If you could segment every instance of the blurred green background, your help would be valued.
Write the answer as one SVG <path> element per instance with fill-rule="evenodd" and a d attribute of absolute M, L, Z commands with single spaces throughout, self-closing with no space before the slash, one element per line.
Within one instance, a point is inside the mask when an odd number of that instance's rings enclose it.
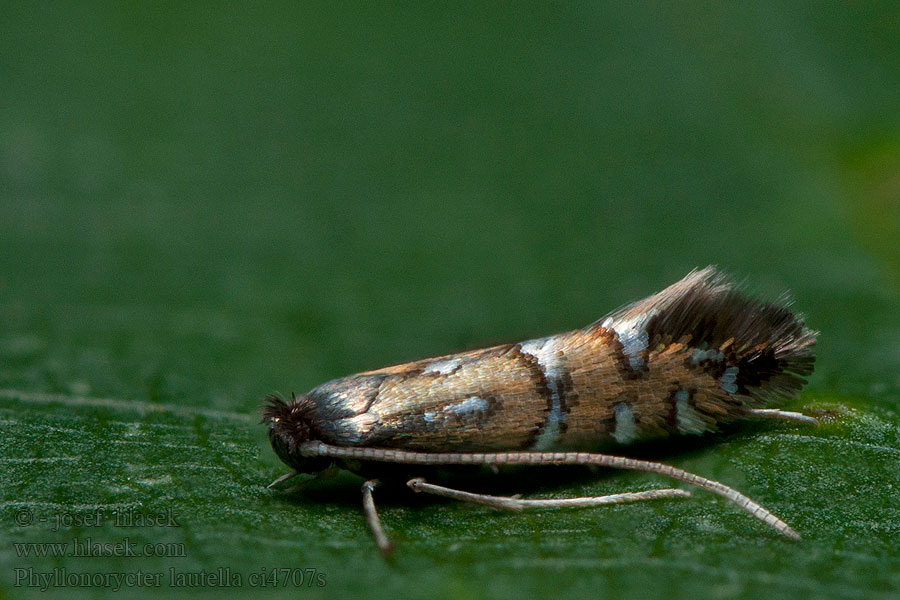
<path fill-rule="evenodd" d="M 310 597 L 524 598 L 541 595 L 617 598 L 894 598 L 900 591 L 898 480 L 900 372 L 900 19 L 896 3 L 741 6 L 731 3 L 406 4 L 354 3 L 109 3 L 5 5 L 0 27 L 0 526 L 0 597 L 37 596 L 37 589 L 16 586 L 16 570 L 92 572 L 164 571 L 163 589 L 127 588 L 130 597 L 177 591 L 196 596 L 248 593 L 246 574 L 272 568 L 314 568 L 328 584 L 300 590 Z M 359 509 L 359 480 L 348 475 L 287 498 L 262 487 L 284 470 L 268 447 L 256 410 L 263 394 L 306 390 L 328 379 L 390 363 L 572 329 L 708 264 L 717 264 L 769 298 L 791 289 L 796 306 L 821 333 L 816 373 L 792 409 L 829 411 L 838 417 L 817 429 L 777 424 L 750 427 L 708 440 L 634 450 L 735 486 L 785 518 L 807 538 L 792 544 L 713 496 L 700 492 L 690 501 L 520 515 L 378 491 L 383 518 L 400 549 L 389 563 L 376 553 Z M 527 471 L 521 483 L 476 481 L 479 490 L 564 497 L 669 485 L 657 476 L 615 473 L 565 478 Z M 87 535 L 97 541 L 184 542 L 187 556 L 164 558 L 25 558 L 12 542 L 64 542 Z M 133 508 L 177 512 L 179 528 L 17 526 L 14 516 L 26 510 L 39 520 L 61 514 Z M 242 588 L 168 587 L 168 568 L 184 573 L 229 568 L 245 575 Z M 111 588 L 55 588 L 56 593 L 109 597 Z M 259 593 L 300 593 L 290 586 Z"/>

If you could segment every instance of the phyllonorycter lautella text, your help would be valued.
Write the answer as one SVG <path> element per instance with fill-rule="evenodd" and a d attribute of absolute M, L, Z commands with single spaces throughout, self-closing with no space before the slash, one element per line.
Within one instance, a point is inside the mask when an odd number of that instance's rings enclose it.
<path fill-rule="evenodd" d="M 721 495 L 789 538 L 800 540 L 798 532 L 758 503 L 723 484 L 662 463 L 592 452 L 605 444 L 626 445 L 639 440 L 718 431 L 723 424 L 749 419 L 770 418 L 817 424 L 813 417 L 772 407 L 775 401 L 796 396 L 814 367 L 816 334 L 783 302 L 765 303 L 745 295 L 713 267 L 697 270 L 658 293 L 617 310 L 583 328 L 543 338 L 406 363 L 329 381 L 287 402 L 270 395 L 262 414 L 274 451 L 293 471 L 273 481 L 271 487 L 301 473 L 318 475 L 341 467 L 364 475 L 387 462 L 414 468 L 456 465 L 588 465 L 658 473 Z M 435 485 L 413 475 L 406 484 L 415 490 L 511 510 L 597 505 L 689 496 L 683 489 L 662 489 L 595 497 L 540 500 L 477 494 Z M 381 550 L 387 554 L 392 548 L 373 503 L 374 479 L 363 484 L 363 504 L 368 523 Z"/>

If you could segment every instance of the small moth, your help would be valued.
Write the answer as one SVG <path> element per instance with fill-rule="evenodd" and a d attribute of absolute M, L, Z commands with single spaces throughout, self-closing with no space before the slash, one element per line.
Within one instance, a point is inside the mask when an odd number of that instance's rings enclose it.
<path fill-rule="evenodd" d="M 661 292 L 625 306 L 583 328 L 533 340 L 411 362 L 332 380 L 286 402 L 270 395 L 262 413 L 274 451 L 293 471 L 271 483 L 271 487 L 301 473 L 318 474 L 338 468 L 364 473 L 385 462 L 406 465 L 408 469 L 455 465 L 588 465 L 659 473 L 721 495 L 791 539 L 801 538 L 789 525 L 749 498 L 722 484 L 665 464 L 594 452 L 602 446 L 626 445 L 638 440 L 715 432 L 724 424 L 747 419 L 774 418 L 816 424 L 815 418 L 770 407 L 776 400 L 796 396 L 813 369 L 816 334 L 782 303 L 764 303 L 744 295 L 713 267 L 693 271 Z M 512 510 L 583 506 L 689 496 L 685 490 L 665 489 L 597 497 L 546 500 L 497 497 L 438 486 L 414 476 L 406 484 L 414 490 Z M 377 479 L 363 484 L 363 509 L 378 546 L 387 554 L 392 548 L 376 511 L 372 492 Z"/>

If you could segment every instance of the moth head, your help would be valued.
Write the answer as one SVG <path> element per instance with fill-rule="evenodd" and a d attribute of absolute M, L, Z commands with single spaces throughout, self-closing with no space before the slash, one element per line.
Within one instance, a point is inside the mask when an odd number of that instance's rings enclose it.
<path fill-rule="evenodd" d="M 303 457 L 300 451 L 300 445 L 312 439 L 309 415 L 312 404 L 306 395 L 292 396 L 291 402 L 286 402 L 277 396 L 269 395 L 262 409 L 263 418 L 262 423 L 268 425 L 268 436 L 274 451 L 283 462 L 299 473 L 314 473 L 327 469 L 332 463 L 332 459 L 319 457 Z"/>

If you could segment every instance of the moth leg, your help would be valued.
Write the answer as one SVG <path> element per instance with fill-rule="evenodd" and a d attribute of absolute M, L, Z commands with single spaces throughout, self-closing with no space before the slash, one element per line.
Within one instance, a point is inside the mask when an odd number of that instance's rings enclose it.
<path fill-rule="evenodd" d="M 367 523 L 375 539 L 376 544 L 384 556 L 389 556 L 392 552 L 394 548 L 387 536 L 385 532 L 375 506 L 373 496 L 373 490 L 379 484 L 379 480 L 369 480 L 362 485 L 363 501 L 363 507 Z"/>
<path fill-rule="evenodd" d="M 424 492 L 463 501 L 487 505 L 500 509 L 519 511 L 529 508 L 556 508 L 589 507 L 611 504 L 616 504 L 664 498 L 684 498 L 692 496 L 689 491 L 668 488 L 608 495 L 603 496 L 554 499 L 524 499 L 516 497 L 504 497 L 472 493 L 427 483 L 423 478 L 415 478 L 406 483 L 414 492 Z"/>
<path fill-rule="evenodd" d="M 303 480 L 288 488 L 282 490 L 281 494 L 290 494 L 304 488 L 314 482 L 334 477 L 341 469 L 334 464 L 322 471 L 317 472 L 313 477 Z M 281 476 L 267 486 L 267 490 L 300 474 L 299 472 L 293 472 Z"/>
<path fill-rule="evenodd" d="M 300 474 L 297 471 L 293 472 L 287 473 L 277 478 L 265 487 L 268 489 L 271 489 L 277 485 L 284 482 L 289 480 Z"/>
<path fill-rule="evenodd" d="M 778 409 L 749 409 L 749 414 L 756 417 L 763 418 L 780 419 L 798 422 L 813 425 L 819 425 L 819 421 L 815 418 L 798 412 L 783 411 Z"/>

